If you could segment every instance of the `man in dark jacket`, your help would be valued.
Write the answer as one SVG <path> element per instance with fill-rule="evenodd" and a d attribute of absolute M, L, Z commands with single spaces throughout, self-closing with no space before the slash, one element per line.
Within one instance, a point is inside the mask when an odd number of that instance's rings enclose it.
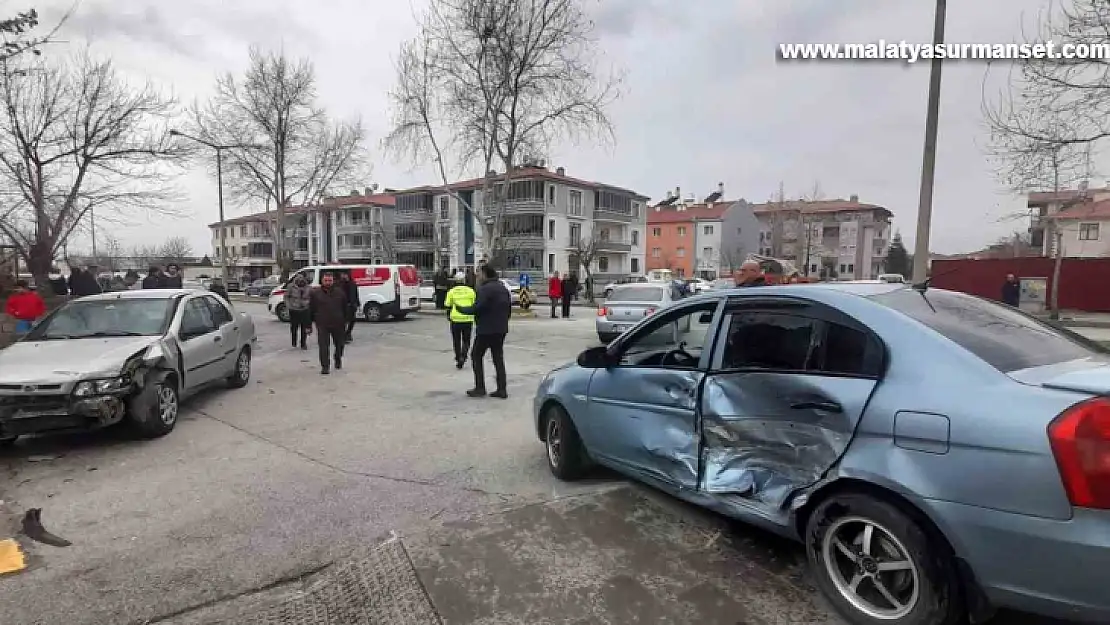
<path fill-rule="evenodd" d="M 445 308 L 445 301 L 447 292 L 451 289 L 453 285 L 451 280 L 445 268 L 435 273 L 433 280 L 434 288 L 434 303 L 435 309 L 440 310 Z"/>
<path fill-rule="evenodd" d="M 209 285 L 209 291 L 218 295 L 225 300 L 230 301 L 227 290 L 221 277 L 214 277 Z"/>
<path fill-rule="evenodd" d="M 162 279 L 162 288 L 173 289 L 181 289 L 183 284 L 183 279 L 180 271 L 180 267 L 176 264 L 171 263 L 167 267 L 166 272 Z"/>
<path fill-rule="evenodd" d="M 346 298 L 345 309 L 345 317 L 346 321 L 344 337 L 345 343 L 350 343 L 354 340 L 352 335 L 355 324 L 357 311 L 360 305 L 360 301 L 357 284 L 352 280 L 349 273 L 340 273 L 340 285 Z"/>
<path fill-rule="evenodd" d="M 745 287 L 766 286 L 766 281 L 761 268 L 758 262 L 754 261 L 745 261 L 734 275 L 735 287 Z"/>
<path fill-rule="evenodd" d="M 1019 306 L 1020 300 L 1020 283 L 1014 274 L 1007 274 L 1005 281 L 1002 287 L 1002 302 L 1015 308 Z"/>
<path fill-rule="evenodd" d="M 486 397 L 486 392 L 483 361 L 486 351 L 490 352 L 495 367 L 496 389 L 490 396 L 507 399 L 507 378 L 504 360 L 504 342 L 507 334 L 511 312 L 511 294 L 500 281 L 496 270 L 488 264 L 481 267 L 483 281 L 477 290 L 477 295 L 474 305 L 470 307 L 457 306 L 456 310 L 464 314 L 471 314 L 475 316 L 475 340 L 472 348 L 471 357 L 476 387 L 466 392 L 469 397 Z"/>
<path fill-rule="evenodd" d="M 335 285 L 335 278 L 331 273 L 325 273 L 321 278 L 321 287 L 312 290 L 309 300 L 309 308 L 312 321 L 316 327 L 321 369 L 321 374 L 330 374 L 330 348 L 334 343 L 334 365 L 337 371 L 342 368 L 342 360 L 345 344 L 346 308 L 346 296 L 342 288 Z"/>
<path fill-rule="evenodd" d="M 149 267 L 147 276 L 142 279 L 141 284 L 141 289 L 158 289 L 163 288 L 163 274 L 161 268 L 156 266 Z"/>
<path fill-rule="evenodd" d="M 74 268 L 69 278 L 69 290 L 72 297 L 76 298 L 101 293 L 101 289 L 95 275 L 88 269 Z"/>

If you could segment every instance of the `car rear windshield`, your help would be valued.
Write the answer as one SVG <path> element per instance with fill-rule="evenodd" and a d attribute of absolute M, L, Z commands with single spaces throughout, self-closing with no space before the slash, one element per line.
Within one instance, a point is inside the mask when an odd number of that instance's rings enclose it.
<path fill-rule="evenodd" d="M 71 339 L 93 337 L 159 335 L 164 333 L 170 318 L 171 307 L 175 299 L 168 298 L 128 298 L 79 301 L 70 302 L 40 323 L 28 335 L 27 340 Z"/>
<path fill-rule="evenodd" d="M 913 289 L 904 289 L 872 296 L 872 300 L 899 311 L 943 335 L 999 370 L 1006 373 L 1032 367 L 1049 365 L 1106 353 L 1100 346 L 1073 332 L 1052 326 L 1009 306 L 967 294 L 933 289 L 922 293 Z"/>
<path fill-rule="evenodd" d="M 660 287 L 640 286 L 622 286 L 615 289 L 607 301 L 612 302 L 658 302 L 663 300 L 663 291 Z"/>

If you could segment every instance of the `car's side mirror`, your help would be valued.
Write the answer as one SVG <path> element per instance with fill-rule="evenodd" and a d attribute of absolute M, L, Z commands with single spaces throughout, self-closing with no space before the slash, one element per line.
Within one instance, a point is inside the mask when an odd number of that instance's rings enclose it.
<path fill-rule="evenodd" d="M 712 323 L 714 313 L 710 311 L 706 311 L 701 314 L 698 319 L 698 324 L 708 324 Z"/>
<path fill-rule="evenodd" d="M 581 367 L 595 369 L 609 367 L 612 363 L 612 358 L 609 354 L 607 346 L 594 346 L 580 353 L 577 359 L 577 364 Z"/>

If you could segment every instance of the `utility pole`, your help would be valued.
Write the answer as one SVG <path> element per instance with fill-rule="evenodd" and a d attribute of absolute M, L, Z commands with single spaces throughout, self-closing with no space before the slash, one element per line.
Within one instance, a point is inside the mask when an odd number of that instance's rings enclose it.
<path fill-rule="evenodd" d="M 925 136 L 917 225 L 915 242 L 912 283 L 921 284 L 926 280 L 929 262 L 929 245 L 934 181 L 942 67 L 942 60 L 939 55 L 932 58 L 929 84 Z M 937 0 L 936 6 L 933 45 L 943 44 L 944 39 L 946 0 Z"/>
<path fill-rule="evenodd" d="M 96 240 L 95 217 L 94 210 L 91 206 L 89 209 L 91 235 L 92 241 L 91 245 L 92 257 L 94 263 L 98 263 Z"/>

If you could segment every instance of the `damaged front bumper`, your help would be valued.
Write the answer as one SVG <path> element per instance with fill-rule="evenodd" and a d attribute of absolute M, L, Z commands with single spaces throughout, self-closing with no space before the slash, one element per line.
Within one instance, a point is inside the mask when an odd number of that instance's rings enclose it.
<path fill-rule="evenodd" d="M 110 394 L 85 396 L 76 396 L 72 394 L 46 394 L 0 395 L 0 437 L 4 438 L 32 434 L 92 430 L 110 426 L 122 420 L 126 410 L 126 393 L 122 391 Z"/>

